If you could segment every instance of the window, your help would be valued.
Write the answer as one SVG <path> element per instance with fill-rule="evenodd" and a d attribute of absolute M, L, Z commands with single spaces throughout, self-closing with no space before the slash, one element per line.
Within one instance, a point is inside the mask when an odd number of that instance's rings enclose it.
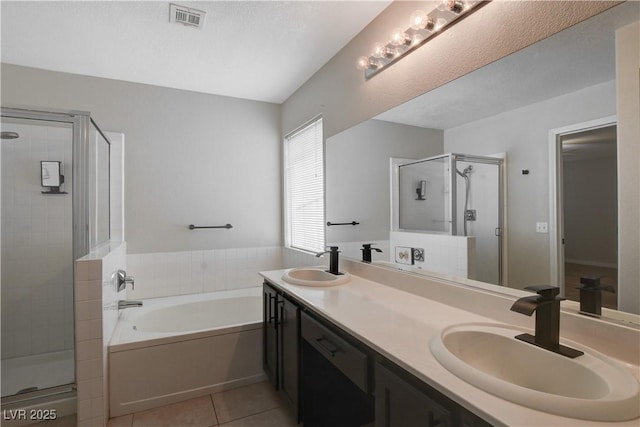
<path fill-rule="evenodd" d="M 325 242 L 324 227 L 324 163 L 322 119 L 320 118 L 285 137 L 284 145 L 285 215 L 285 240 L 288 247 L 314 252 L 324 251 Z"/>

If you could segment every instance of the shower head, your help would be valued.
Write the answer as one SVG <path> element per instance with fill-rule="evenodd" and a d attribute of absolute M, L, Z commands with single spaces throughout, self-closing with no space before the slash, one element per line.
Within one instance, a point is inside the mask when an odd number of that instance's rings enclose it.
<path fill-rule="evenodd" d="M 470 173 L 473 169 L 473 167 L 472 165 L 468 165 L 461 173 L 457 168 L 456 171 L 457 173 L 464 178 L 468 178 L 468 177 Z"/>
<path fill-rule="evenodd" d="M 10 140 L 19 138 L 19 134 L 17 132 L 7 131 L 2 131 L 4 132 L 0 132 L 0 139 L 5 140 L 5 139 Z"/>

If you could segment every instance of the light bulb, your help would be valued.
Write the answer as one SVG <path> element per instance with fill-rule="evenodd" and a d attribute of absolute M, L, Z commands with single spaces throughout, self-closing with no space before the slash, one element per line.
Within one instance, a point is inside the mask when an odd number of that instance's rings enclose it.
<path fill-rule="evenodd" d="M 381 43 L 378 43 L 374 44 L 373 49 L 372 56 L 383 59 L 384 58 L 389 58 L 393 57 L 393 51 L 390 49 L 385 45 Z"/>
<path fill-rule="evenodd" d="M 404 31 L 400 28 L 395 28 L 392 32 L 390 37 L 391 39 L 391 43 L 398 46 L 402 45 L 406 45 L 410 44 L 411 40 L 411 38 L 406 35 Z"/>
<path fill-rule="evenodd" d="M 416 33 L 416 34 L 413 35 L 411 43 L 411 46 L 416 46 L 420 44 L 424 39 L 424 36 L 421 35 Z"/>
<path fill-rule="evenodd" d="M 444 27 L 447 23 L 447 20 L 443 18 L 438 18 L 436 22 L 434 27 L 434 31 L 438 31 Z"/>
<path fill-rule="evenodd" d="M 424 24 L 427 18 L 427 15 L 425 11 L 421 10 L 416 10 L 411 14 L 410 19 L 410 27 L 415 30 L 419 30 L 424 28 Z"/>
<path fill-rule="evenodd" d="M 362 56 L 357 59 L 357 67 L 359 70 L 374 69 L 378 67 L 371 61 L 369 57 L 363 56 Z"/>
<path fill-rule="evenodd" d="M 457 14 L 461 13 L 465 8 L 466 6 L 464 1 L 462 0 L 448 0 L 447 2 L 446 9 L 450 11 Z"/>
<path fill-rule="evenodd" d="M 437 5 L 436 7 L 439 11 L 443 11 L 447 10 L 448 0 L 440 0 Z"/>

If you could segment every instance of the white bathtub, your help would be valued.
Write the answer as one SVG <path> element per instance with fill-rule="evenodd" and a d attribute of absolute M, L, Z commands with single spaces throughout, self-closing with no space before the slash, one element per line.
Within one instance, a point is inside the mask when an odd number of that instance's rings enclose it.
<path fill-rule="evenodd" d="M 111 417 L 123 415 L 264 380 L 262 368 L 262 294 L 260 286 L 246 289 L 145 300 L 142 308 L 129 308 L 122 311 L 109 348 L 109 404 Z"/>

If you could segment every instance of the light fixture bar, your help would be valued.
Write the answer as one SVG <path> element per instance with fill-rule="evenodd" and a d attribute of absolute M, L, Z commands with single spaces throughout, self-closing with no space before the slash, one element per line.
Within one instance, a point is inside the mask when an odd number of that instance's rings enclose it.
<path fill-rule="evenodd" d="M 414 11 L 410 18 L 410 26 L 404 31 L 400 28 L 393 29 L 388 43 L 376 43 L 373 48 L 373 52 L 368 56 L 358 57 L 357 67 L 363 71 L 366 81 L 371 78 L 425 43 L 451 26 L 457 21 L 490 2 L 488 1 L 456 0 L 441 0 L 435 8 L 428 13 L 421 10 Z"/>

